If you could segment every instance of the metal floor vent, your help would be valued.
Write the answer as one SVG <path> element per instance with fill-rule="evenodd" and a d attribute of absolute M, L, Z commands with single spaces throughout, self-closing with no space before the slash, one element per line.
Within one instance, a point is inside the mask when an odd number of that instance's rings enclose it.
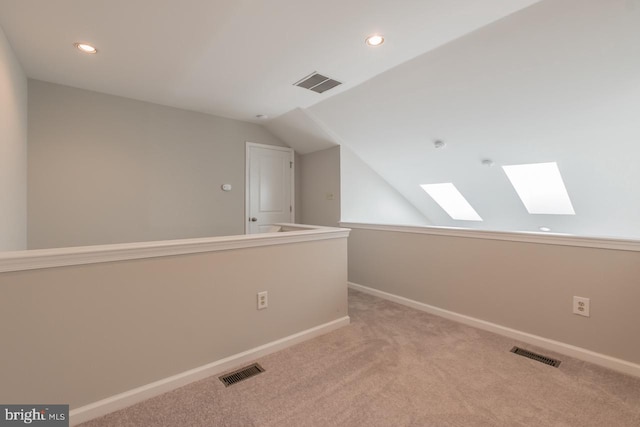
<path fill-rule="evenodd" d="M 515 346 L 511 350 L 511 352 L 520 355 L 540 362 L 557 368 L 562 361 L 548 357 L 532 352 L 523 349 Z"/>
<path fill-rule="evenodd" d="M 308 89 L 318 93 L 322 93 L 339 85 L 342 83 L 322 75 L 314 71 L 313 73 L 297 82 L 293 85 Z"/>
<path fill-rule="evenodd" d="M 219 378 L 225 385 L 227 387 L 236 383 L 252 377 L 265 371 L 259 364 L 256 363 L 249 366 L 240 369 L 220 377 Z"/>

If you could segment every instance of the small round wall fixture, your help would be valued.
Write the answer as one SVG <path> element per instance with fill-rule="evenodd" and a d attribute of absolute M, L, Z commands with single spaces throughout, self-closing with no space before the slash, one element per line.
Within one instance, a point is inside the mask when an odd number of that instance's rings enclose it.
<path fill-rule="evenodd" d="M 542 226 L 543 227 L 539 227 L 539 230 L 545 232 L 550 232 L 551 230 L 551 228 Z"/>
<path fill-rule="evenodd" d="M 91 54 L 95 54 L 97 53 L 97 49 L 93 46 L 87 43 L 83 43 L 79 42 L 73 44 L 79 50 L 84 53 Z"/>
<path fill-rule="evenodd" d="M 444 141 L 440 140 L 436 140 L 435 142 L 434 140 L 434 147 L 438 149 L 443 148 L 447 145 L 446 144 Z"/>
<path fill-rule="evenodd" d="M 366 44 L 373 47 L 378 46 L 384 43 L 384 38 L 382 35 L 378 34 L 373 34 L 368 36 L 365 40 Z"/>

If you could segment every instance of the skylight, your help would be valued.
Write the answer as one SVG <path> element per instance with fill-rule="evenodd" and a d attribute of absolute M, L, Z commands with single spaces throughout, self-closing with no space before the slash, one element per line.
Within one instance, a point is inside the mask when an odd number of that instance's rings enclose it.
<path fill-rule="evenodd" d="M 482 219 L 464 197 L 452 183 L 442 183 L 438 184 L 424 184 L 419 186 L 428 194 L 442 207 L 452 219 L 458 220 L 475 221 L 482 221 Z"/>
<path fill-rule="evenodd" d="M 505 172 L 523 203 L 530 214 L 543 214 L 576 215 L 566 189 L 556 162 L 549 163 L 527 164 L 520 165 L 502 166 Z"/>

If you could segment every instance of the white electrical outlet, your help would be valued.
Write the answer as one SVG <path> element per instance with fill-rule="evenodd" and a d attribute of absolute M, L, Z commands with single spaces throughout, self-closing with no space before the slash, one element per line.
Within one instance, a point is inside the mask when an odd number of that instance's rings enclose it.
<path fill-rule="evenodd" d="M 590 300 L 589 298 L 574 296 L 573 299 L 573 313 L 581 316 L 590 317 Z"/>
<path fill-rule="evenodd" d="M 265 309 L 268 307 L 268 292 L 266 291 L 262 291 L 264 292 L 259 292 L 257 295 L 257 308 L 258 310 Z"/>

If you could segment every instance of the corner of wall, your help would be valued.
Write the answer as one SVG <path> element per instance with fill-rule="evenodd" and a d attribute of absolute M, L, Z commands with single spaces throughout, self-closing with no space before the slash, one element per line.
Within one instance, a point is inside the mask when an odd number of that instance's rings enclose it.
<path fill-rule="evenodd" d="M 23 250 L 27 248 L 27 77 L 2 28 L 0 30 L 0 109 L 3 113 L 3 119 L 0 123 L 0 205 L 2 209 L 0 213 L 0 250 Z"/>
<path fill-rule="evenodd" d="M 301 220 L 306 224 L 337 227 L 340 220 L 341 193 L 340 156 L 340 146 L 333 147 L 307 154 L 301 156 L 300 178 L 301 190 Z"/>
<path fill-rule="evenodd" d="M 348 147 L 342 145 L 340 151 L 340 176 L 342 201 L 341 208 L 341 221 L 405 225 L 430 225 L 430 221 L 411 203 L 382 177 Z"/>

